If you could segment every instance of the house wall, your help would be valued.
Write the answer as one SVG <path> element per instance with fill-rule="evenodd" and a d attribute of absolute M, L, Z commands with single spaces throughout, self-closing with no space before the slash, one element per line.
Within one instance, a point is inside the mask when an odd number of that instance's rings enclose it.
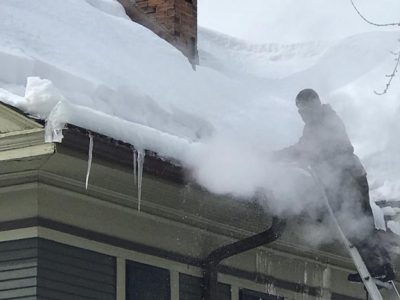
<path fill-rule="evenodd" d="M 95 154 L 88 189 L 83 189 L 87 163 L 84 155 L 59 147 L 56 153 L 40 161 L 40 166 L 35 165 L 35 170 L 23 170 L 24 166 L 31 169 L 34 159 L 13 161 L 5 170 L 19 169 L 18 173 L 0 174 L 0 241 L 37 237 L 114 257 L 117 261 L 117 285 L 120 291 L 116 299 L 124 300 L 124 267 L 127 260 L 148 264 L 169 270 L 171 277 L 171 299 L 178 299 L 180 273 L 202 278 L 201 260 L 215 248 L 250 235 L 266 226 L 267 219 L 260 223 L 250 224 L 256 210 L 239 202 L 211 198 L 197 189 L 187 190 L 184 185 L 175 184 L 146 175 L 143 184 L 142 212 L 137 211 L 136 190 L 134 186 L 132 172 L 98 159 Z M 328 299 L 335 294 L 361 300 L 364 294 L 361 286 L 348 283 L 345 278 L 350 271 L 346 258 L 309 249 L 307 253 L 298 242 L 288 246 L 288 238 L 225 260 L 221 266 L 219 276 L 220 282 L 231 286 L 231 300 L 239 300 L 239 290 L 246 289 L 282 296 L 286 299 Z M 223 202 L 223 207 L 217 208 Z"/>
<path fill-rule="evenodd" d="M 36 299 L 37 291 L 37 282 L 38 250 L 33 240 L 28 241 L 12 241 L 0 243 L 0 299 L 10 299 L 20 297 L 24 297 L 24 299 Z"/>
<path fill-rule="evenodd" d="M 13 293 L 26 299 L 40 299 L 47 297 L 55 299 L 71 299 L 69 294 L 73 293 L 73 299 L 89 299 L 88 293 L 92 288 L 93 295 L 97 295 L 97 299 L 106 299 L 127 300 L 127 289 L 126 265 L 130 262 L 135 262 L 163 269 L 169 273 L 170 299 L 175 300 L 181 299 L 200 300 L 200 290 L 197 284 L 201 283 L 202 273 L 200 268 L 192 265 L 178 262 L 173 260 L 115 246 L 55 230 L 47 228 L 42 223 L 42 226 L 14 229 L 12 235 L 7 234 L 0 234 L 0 247 L 9 247 L 12 243 L 14 252 L 29 252 L 21 258 L 34 258 L 34 264 L 25 268 L 20 264 L 12 264 L 17 269 L 21 269 L 17 278 L 5 273 L 1 280 L 8 282 L 12 282 L 22 277 L 24 285 L 20 282 L 13 286 Z M 327 289 L 327 293 L 312 292 L 301 285 L 292 285 L 288 282 L 276 280 L 272 283 L 266 283 L 259 280 L 221 273 L 218 278 L 222 288 L 221 293 L 222 299 L 239 300 L 241 291 L 248 290 L 258 293 L 278 296 L 289 300 L 339 299 L 344 300 L 352 300 L 363 299 L 363 293 L 359 292 L 359 298 L 344 294 L 347 291 L 332 292 Z M 99 272 L 99 268 L 94 268 L 91 273 L 88 265 L 97 260 L 101 264 L 110 266 L 105 273 L 103 269 Z M 276 261 L 274 268 L 281 269 L 285 268 L 288 275 L 295 267 L 280 266 L 284 258 Z M 15 294 L 9 294 L 9 290 L 1 290 L 3 299 L 9 299 Z M 310 276 L 319 276 L 311 266 L 308 270 Z M 116 293 L 114 298 L 110 298 L 112 286 L 116 286 Z M 87 279 L 82 290 L 80 281 L 82 276 Z M 39 288 L 29 290 L 31 284 L 37 284 Z M 340 278 L 333 271 L 332 280 Z M 104 286 L 98 287 L 99 280 L 104 281 Z M 53 247 L 61 250 L 54 254 Z M 44 250 L 40 243 L 48 244 Z M 4 258 L 3 253 L 0 252 L 0 259 Z M 73 250 L 72 263 L 69 262 Z M 18 237 L 22 239 L 14 240 L 9 239 Z M 43 268 L 47 273 L 40 273 Z M 68 279 L 68 274 L 75 276 Z M 341 283 L 340 288 L 346 288 Z M 76 254 L 80 255 L 76 261 Z M 48 265 L 49 258 L 52 264 Z M 81 274 L 82 267 L 85 272 Z M 106 277 L 101 280 L 99 276 Z M 57 255 L 57 261 L 53 258 Z M 76 264 L 78 260 L 82 264 Z M 62 277 L 67 273 L 66 278 Z M 290 262 L 295 262 L 289 258 Z M 340 281 L 335 284 L 340 285 Z M 89 261 L 85 262 L 88 257 Z"/>
<path fill-rule="evenodd" d="M 128 15 L 133 20 L 147 27 L 180 50 L 193 64 L 197 64 L 198 57 L 197 50 L 197 0 L 119 0 L 124 7 Z"/>
<path fill-rule="evenodd" d="M 0 242 L 0 299 L 57 299 L 61 300 L 107 299 L 112 300 L 116 299 L 116 261 L 114 257 L 101 254 L 76 247 L 70 246 L 45 239 L 34 237 L 32 238 Z"/>
<path fill-rule="evenodd" d="M 60 261 L 72 262 L 69 251 L 62 249 L 80 248 L 73 250 L 82 253 L 89 251 L 96 258 L 100 254 L 106 256 L 116 266 L 110 277 L 115 277 L 116 300 L 126 300 L 126 262 L 130 261 L 149 265 L 167 270 L 170 280 L 170 298 L 176 300 L 188 281 L 182 281 L 186 275 L 196 278 L 190 282 L 200 282 L 202 275 L 201 261 L 212 251 L 219 247 L 265 230 L 269 226 L 271 217 L 255 203 L 212 195 L 196 187 L 163 176 L 167 169 L 163 167 L 158 174 L 145 173 L 143 181 L 141 211 L 138 211 L 137 191 L 132 172 L 132 150 L 129 146 L 115 143 L 104 137 L 95 136 L 94 143 L 93 162 L 87 191 L 85 187 L 89 138 L 80 130 L 71 135 L 71 129 L 65 130 L 63 144 L 48 144 L 40 151 L 32 151 L 32 145 L 43 147 L 43 130 L 26 131 L 21 124 L 21 132 L 14 132 L 0 137 L 0 143 L 5 150 L 0 152 L 0 262 L 16 264 L 24 277 L 18 277 L 13 269 L 0 269 L 0 283 L 5 284 L 1 291 L 24 290 L 28 299 L 34 291 L 32 284 L 40 285 L 40 271 L 37 276 L 33 272 L 40 269 L 41 251 L 48 251 Z M 297 223 L 289 221 L 285 234 L 276 242 L 241 254 L 225 260 L 220 265 L 218 277 L 220 283 L 230 286 L 230 300 L 239 300 L 241 291 L 250 290 L 291 299 L 363 299 L 365 294 L 361 286 L 347 282 L 347 274 L 354 271 L 352 263 L 347 256 L 340 251 L 340 245 L 319 249 L 311 248 L 295 235 Z M 47 240 L 48 245 L 57 245 L 58 252 L 51 246 L 42 249 L 40 244 L 28 246 L 20 243 L 27 239 Z M 24 267 L 17 264 L 28 257 L 33 258 L 33 264 Z M 60 279 L 59 287 L 64 289 L 69 280 Z M 1 245 L 7 247 L 14 243 L 13 251 L 1 250 Z M 62 274 L 68 263 L 56 269 Z M 24 143 L 16 142 L 20 136 Z M 146 161 L 151 161 L 151 157 L 146 156 Z"/>

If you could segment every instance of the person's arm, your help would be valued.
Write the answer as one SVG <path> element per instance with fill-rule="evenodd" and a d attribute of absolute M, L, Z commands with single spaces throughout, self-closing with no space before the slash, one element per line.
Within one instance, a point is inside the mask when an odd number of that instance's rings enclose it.
<path fill-rule="evenodd" d="M 281 161 L 294 161 L 298 160 L 301 154 L 300 148 L 298 144 L 299 143 L 297 143 L 293 145 L 273 152 L 273 158 L 278 160 Z"/>
<path fill-rule="evenodd" d="M 301 160 L 303 156 L 305 151 L 304 146 L 307 134 L 306 131 L 306 127 L 303 131 L 303 135 L 302 136 L 296 144 L 290 146 L 274 152 L 273 155 L 274 159 L 287 162 L 292 162 Z"/>

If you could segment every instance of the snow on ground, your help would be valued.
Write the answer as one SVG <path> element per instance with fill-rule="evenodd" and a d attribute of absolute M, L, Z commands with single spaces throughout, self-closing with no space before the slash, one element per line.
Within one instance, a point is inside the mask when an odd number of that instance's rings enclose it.
<path fill-rule="evenodd" d="M 319 92 L 324 102 L 330 103 L 344 120 L 356 149 L 368 169 L 374 200 L 383 197 L 400 198 L 400 160 L 398 156 L 400 145 L 396 138 L 400 132 L 398 123 L 400 90 L 399 77 L 395 78 L 389 93 L 379 97 L 372 92 L 384 88 L 386 77 L 393 67 L 393 58 L 388 51 L 398 48 L 398 32 L 363 32 L 348 36 L 337 36 L 333 39 L 302 41 L 295 43 L 262 43 L 248 42 L 203 28 L 199 30 L 200 65 L 194 72 L 185 56 L 145 28 L 129 20 L 120 5 L 115 0 L 42 0 L 38 1 L 4 0 L 0 2 L 0 100 L 41 118 L 47 118 L 47 139 L 61 141 L 61 130 L 65 123 L 71 123 L 159 153 L 161 155 L 178 161 L 191 169 L 198 182 L 213 192 L 226 193 L 249 198 L 268 183 L 287 191 L 287 187 L 276 179 L 289 176 L 286 171 L 272 168 L 267 158 L 271 151 L 295 142 L 301 133 L 302 124 L 292 100 L 301 88 L 312 87 Z M 290 200 L 274 203 L 276 211 L 301 210 L 305 204 L 299 203 L 297 193 Z M 300 171 L 292 174 L 296 178 L 302 175 Z"/>

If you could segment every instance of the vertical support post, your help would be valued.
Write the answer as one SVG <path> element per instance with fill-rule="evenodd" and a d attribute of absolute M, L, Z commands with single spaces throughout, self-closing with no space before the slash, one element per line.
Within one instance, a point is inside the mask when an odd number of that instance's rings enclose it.
<path fill-rule="evenodd" d="M 331 298 L 331 269 L 329 265 L 327 265 L 325 269 L 322 272 L 322 300 L 330 300 Z"/>
<path fill-rule="evenodd" d="M 171 270 L 170 273 L 170 284 L 171 300 L 179 299 L 179 272 L 175 270 Z"/>
<path fill-rule="evenodd" d="M 231 285 L 231 300 L 239 300 L 239 287 L 235 285 Z"/>
<path fill-rule="evenodd" d="M 117 257 L 116 264 L 116 295 L 117 295 L 116 299 L 119 300 L 126 300 L 126 262 L 125 258 Z"/>

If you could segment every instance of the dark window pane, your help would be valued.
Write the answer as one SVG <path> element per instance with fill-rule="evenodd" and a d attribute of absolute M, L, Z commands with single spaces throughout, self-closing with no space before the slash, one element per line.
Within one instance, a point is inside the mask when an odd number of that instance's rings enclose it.
<path fill-rule="evenodd" d="M 360 298 L 356 298 L 352 297 L 339 294 L 335 293 L 332 293 L 331 300 L 357 300 Z"/>
<path fill-rule="evenodd" d="M 168 270 L 144 264 L 128 261 L 126 267 L 126 288 L 127 286 L 126 296 L 127 300 L 170 300 L 170 275 Z"/>
<path fill-rule="evenodd" d="M 179 274 L 179 300 L 202 300 L 202 278 L 197 277 L 184 274 Z M 231 300 L 231 293 L 230 286 L 226 284 L 218 283 L 218 300 Z"/>
<path fill-rule="evenodd" d="M 284 298 L 279 296 L 271 295 L 263 293 L 261 293 L 246 289 L 241 289 L 240 292 L 240 300 L 283 300 Z"/>

